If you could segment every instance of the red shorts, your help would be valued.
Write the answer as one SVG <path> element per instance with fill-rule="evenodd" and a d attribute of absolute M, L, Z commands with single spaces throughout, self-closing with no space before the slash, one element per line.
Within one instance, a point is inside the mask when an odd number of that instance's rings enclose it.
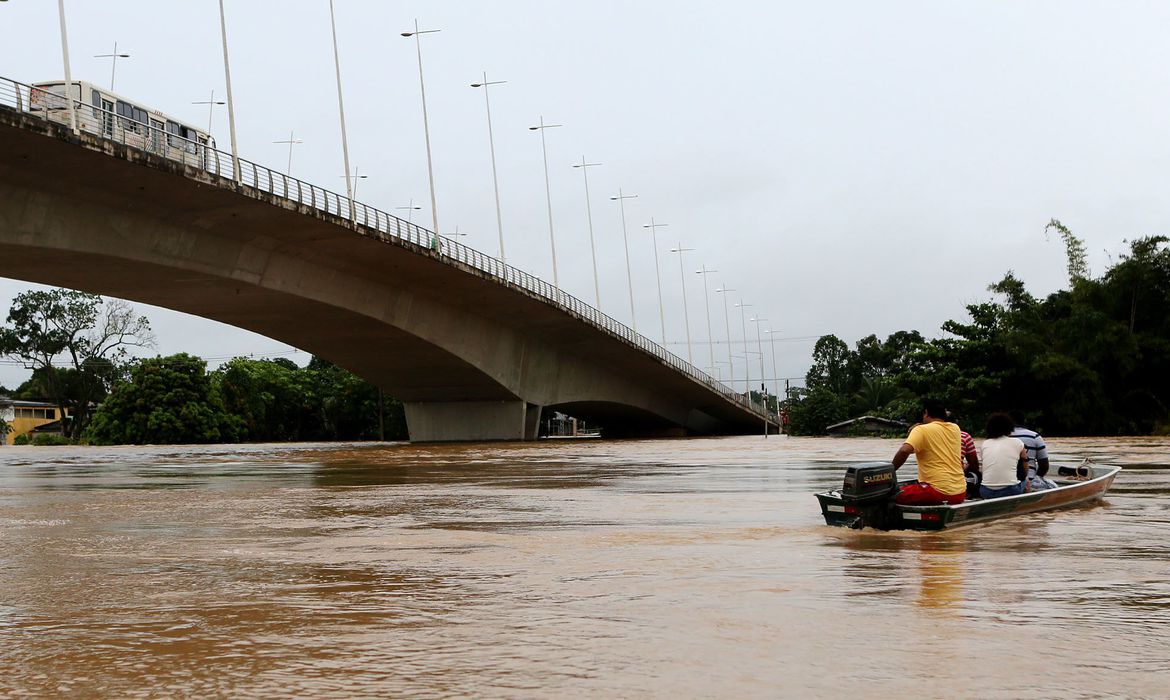
<path fill-rule="evenodd" d="M 895 498 L 895 503 L 903 505 L 926 506 L 931 505 L 958 504 L 964 502 L 966 495 L 966 491 L 955 494 L 944 494 L 928 484 L 917 482 L 904 485 Z"/>

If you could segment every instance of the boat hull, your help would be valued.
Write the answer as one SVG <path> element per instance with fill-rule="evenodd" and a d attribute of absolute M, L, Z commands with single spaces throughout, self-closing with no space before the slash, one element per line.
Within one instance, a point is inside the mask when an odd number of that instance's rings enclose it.
<path fill-rule="evenodd" d="M 871 527 L 881 529 L 941 530 L 1035 512 L 1076 506 L 1101 498 L 1112 484 L 1121 466 L 1090 466 L 1091 476 L 1084 480 L 1055 480 L 1059 488 L 994 499 L 973 499 L 957 505 L 923 506 L 904 506 L 890 503 L 862 504 L 851 503 L 837 491 L 816 494 L 827 524 L 854 528 Z"/>

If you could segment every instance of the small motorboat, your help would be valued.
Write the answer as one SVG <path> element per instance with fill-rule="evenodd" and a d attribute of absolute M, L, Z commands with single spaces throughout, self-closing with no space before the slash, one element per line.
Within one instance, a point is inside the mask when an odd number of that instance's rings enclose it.
<path fill-rule="evenodd" d="M 1078 505 L 1102 498 L 1122 467 L 1097 465 L 1086 461 L 1077 467 L 1058 467 L 1057 488 L 992 499 L 971 498 L 958 505 L 912 506 L 894 504 L 893 499 L 900 485 L 896 478 L 894 466 L 889 463 L 867 463 L 848 467 L 842 488 L 816 495 L 827 524 L 858 529 L 868 527 L 885 530 L 940 530 L 1017 515 Z"/>

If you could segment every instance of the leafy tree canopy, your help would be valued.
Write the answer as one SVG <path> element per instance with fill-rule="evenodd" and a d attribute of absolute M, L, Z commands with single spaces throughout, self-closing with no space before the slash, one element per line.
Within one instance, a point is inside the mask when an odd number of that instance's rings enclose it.
<path fill-rule="evenodd" d="M 93 442 L 111 444 L 162 444 L 232 442 L 239 437 L 240 419 L 227 413 L 222 399 L 212 385 L 203 360 L 187 354 L 139 360 L 131 367 L 129 380 L 117 385 L 95 413 L 87 435 Z"/>
<path fill-rule="evenodd" d="M 126 380 L 118 384 L 94 416 L 88 436 L 94 443 L 166 443 L 189 442 L 360 440 L 378 439 L 397 440 L 408 437 L 402 403 L 383 396 L 376 388 L 345 370 L 315 357 L 304 369 L 286 359 L 235 358 L 208 374 L 201 359 L 182 354 L 134 363 Z"/>
<path fill-rule="evenodd" d="M 62 424 L 66 436 L 78 436 L 88 421 L 90 407 L 100 401 L 120 375 L 128 354 L 128 347 L 153 347 L 154 339 L 149 322 L 144 316 L 136 316 L 128 303 L 118 300 L 103 300 L 100 296 L 72 290 L 54 289 L 45 291 L 28 291 L 15 296 L 5 324 L 0 330 L 0 354 L 20 362 L 34 371 L 34 383 L 21 389 L 36 388 L 41 394 L 32 398 L 53 400 L 72 419 Z"/>
<path fill-rule="evenodd" d="M 836 336 L 824 336 L 816 343 L 805 389 L 791 391 L 787 404 L 792 432 L 822 434 L 826 425 L 866 413 L 913 421 L 917 416 L 917 398 L 930 395 L 942 398 L 968 428 L 978 429 L 989 412 L 1010 409 L 1024 410 L 1033 426 L 1054 434 L 1145 434 L 1170 430 L 1170 237 L 1144 237 L 1129 243 L 1130 250 L 1097 279 L 1090 275 L 1082 241 L 1055 218 L 1046 229 L 1058 232 L 1066 246 L 1070 287 L 1038 300 L 1011 271 L 988 289 L 994 294 L 991 300 L 966 306 L 966 319 L 945 321 L 940 337 L 926 341 L 917 331 L 898 331 L 883 341 L 872 335 L 858 341 L 853 349 Z"/>

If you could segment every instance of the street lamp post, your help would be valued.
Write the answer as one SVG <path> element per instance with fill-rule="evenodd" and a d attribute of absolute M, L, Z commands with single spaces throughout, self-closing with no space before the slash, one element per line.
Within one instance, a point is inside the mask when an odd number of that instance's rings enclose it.
<path fill-rule="evenodd" d="M 130 54 L 120 54 L 117 50 L 117 43 L 115 40 L 113 52 L 109 54 L 94 55 L 95 58 L 111 58 L 112 62 L 110 90 L 114 91 L 114 85 L 116 69 L 116 63 L 118 58 L 129 58 Z"/>
<path fill-rule="evenodd" d="M 368 175 L 363 175 L 359 174 L 359 168 L 355 167 L 352 175 L 343 175 L 348 181 L 352 181 L 352 188 L 350 194 L 352 198 L 356 197 L 357 187 L 357 180 L 364 179 L 368 179 Z"/>
<path fill-rule="evenodd" d="M 429 134 L 429 127 L 425 95 L 425 86 L 421 53 L 421 46 L 420 35 L 430 33 L 436 33 L 442 30 L 419 30 L 417 18 L 414 22 L 415 28 L 413 32 L 401 32 L 402 37 L 415 37 L 420 80 L 420 90 L 424 127 L 424 136 L 427 155 L 428 175 L 432 213 L 432 224 L 436 237 L 435 242 L 437 250 L 439 247 L 439 227 L 437 211 L 437 204 L 433 172 L 433 162 Z"/>
<path fill-rule="evenodd" d="M 775 334 L 779 331 L 775 331 L 770 328 L 765 332 L 770 336 L 771 351 L 773 364 L 774 384 L 774 393 L 777 398 L 778 406 L 778 411 L 780 398 L 779 387 L 779 375 L 775 353 Z"/>
<path fill-rule="evenodd" d="M 736 290 L 724 285 L 715 290 L 715 294 L 719 294 L 723 295 L 723 327 L 728 335 L 728 381 L 732 387 L 735 387 L 735 359 L 731 357 L 731 314 L 728 313 L 728 295 Z"/>
<path fill-rule="evenodd" d="M 529 127 L 529 131 L 539 131 L 541 138 L 546 188 L 546 196 L 548 216 L 549 236 L 552 261 L 554 287 L 559 290 L 559 286 L 553 226 L 553 217 L 552 213 L 546 141 L 544 134 L 544 129 L 560 127 L 560 124 L 545 124 L 541 114 L 538 126 Z"/>
<path fill-rule="evenodd" d="M 757 317 L 749 319 L 755 324 L 757 332 L 757 345 L 760 362 L 761 380 L 761 394 L 763 411 L 765 415 L 764 424 L 764 437 L 768 438 L 768 411 L 766 389 L 766 374 L 764 368 L 764 361 L 762 347 L 760 324 L 768 319 Z"/>
<path fill-rule="evenodd" d="M 303 140 L 294 138 L 294 132 L 290 131 L 289 139 L 285 140 L 280 140 L 272 142 L 275 144 L 288 144 L 288 157 L 286 169 L 286 175 L 291 176 L 291 163 L 294 145 L 303 143 Z"/>
<path fill-rule="evenodd" d="M 65 79 L 66 83 L 64 93 L 71 130 L 76 134 L 80 133 L 75 105 L 72 95 L 73 83 L 71 77 L 71 67 L 69 58 L 67 33 L 64 0 L 58 0 L 60 33 Z"/>
<path fill-rule="evenodd" d="M 443 234 L 443 237 L 449 240 L 457 242 L 457 239 L 461 237 L 465 237 L 469 234 L 459 232 L 459 226 L 457 225 L 454 232 L 452 233 Z"/>
<path fill-rule="evenodd" d="M 217 105 L 222 105 L 227 104 L 223 101 L 215 101 L 214 89 L 212 89 L 210 95 L 209 100 L 203 101 L 194 101 L 190 104 L 199 105 L 208 105 L 209 111 L 208 124 L 207 133 L 211 134 L 214 107 Z"/>
<path fill-rule="evenodd" d="M 331 21 L 333 46 L 335 61 L 336 84 L 339 108 L 345 175 L 351 220 L 355 220 L 354 201 L 354 183 L 352 182 L 348 148 L 346 122 L 345 118 L 338 46 L 334 13 L 334 1 L 330 0 L 329 4 Z"/>
<path fill-rule="evenodd" d="M 503 84 L 507 81 L 488 81 L 485 70 L 482 82 L 470 84 L 472 88 L 482 87 L 484 90 L 488 129 L 494 191 L 501 262 L 506 263 L 503 232 L 502 227 L 502 219 L 494 145 L 494 139 L 491 118 L 489 94 L 489 86 Z"/>
<path fill-rule="evenodd" d="M 595 241 L 594 236 L 591 214 L 591 208 L 587 172 L 588 168 L 601 165 L 601 163 L 588 163 L 583 155 L 580 163 L 573 164 L 573 168 L 579 168 L 583 171 L 584 180 L 587 215 L 588 228 L 590 241 L 593 273 L 595 284 L 595 301 L 597 310 L 601 309 L 600 299 L 599 282 L 596 259 Z"/>
<path fill-rule="evenodd" d="M 228 46 L 226 30 L 226 23 L 223 0 L 219 0 L 219 9 L 220 13 L 222 45 L 224 58 L 225 80 L 226 85 L 230 140 L 232 154 L 233 178 L 238 185 L 241 181 L 240 165 L 238 153 L 234 112 L 234 104 L 230 73 L 230 67 L 228 55 Z M 348 173 L 348 157 L 346 157 L 346 169 Z M 343 121 L 343 143 L 344 141 L 344 119 Z M 332 17 L 332 0 L 330 4 L 331 15 Z M 339 100 L 340 98 L 340 83 L 339 85 Z"/>
<path fill-rule="evenodd" d="M 744 342 L 745 378 L 746 397 L 750 406 L 752 402 L 751 397 L 750 370 L 750 353 L 748 349 L 748 341 L 746 333 L 746 318 L 744 309 L 753 305 L 745 304 L 742 300 L 734 305 L 740 309 L 741 317 L 741 331 L 743 336 Z"/>
<path fill-rule="evenodd" d="M 684 265 L 684 253 L 695 250 L 692 248 L 684 248 L 680 241 L 678 247 L 670 249 L 669 253 L 679 253 L 680 269 L 680 280 L 682 287 L 682 294 L 684 310 L 684 323 L 686 332 L 688 355 L 688 362 L 693 365 L 694 364 L 691 337 L 689 327 L 689 313 L 687 304 Z"/>
<path fill-rule="evenodd" d="M 712 333 L 709 300 L 709 295 L 707 283 L 707 275 L 713 273 L 717 272 L 717 270 L 708 270 L 704 264 L 695 272 L 703 277 L 704 297 L 708 335 L 708 342 L 711 367 L 715 368 L 714 349 L 715 340 Z"/>
<path fill-rule="evenodd" d="M 755 324 L 757 331 L 757 343 L 760 366 L 760 370 L 761 386 L 763 387 L 766 380 L 766 374 L 764 364 L 764 359 L 762 349 L 760 323 L 768 320 L 767 319 L 758 317 L 753 317 L 748 319 Z"/>
<path fill-rule="evenodd" d="M 396 210 L 406 210 L 408 218 L 407 217 L 408 225 L 412 220 L 412 214 L 414 210 L 421 210 L 421 208 L 413 203 L 413 199 L 410 199 L 407 206 L 402 206 L 396 207 Z"/>
<path fill-rule="evenodd" d="M 615 200 L 619 202 L 621 213 L 623 239 L 627 268 L 627 278 L 628 280 L 632 330 L 637 331 L 632 280 L 627 231 L 626 220 L 624 208 L 624 200 L 629 199 L 637 198 L 639 195 L 624 195 L 621 188 L 619 188 L 619 195 L 610 197 L 611 201 Z"/>
<path fill-rule="evenodd" d="M 654 255 L 656 276 L 660 311 L 660 319 L 663 347 L 666 344 L 665 335 L 664 308 L 661 283 L 660 271 L 656 238 L 656 229 L 660 227 L 665 227 L 670 225 L 665 223 L 656 223 L 652 216 L 650 223 L 642 226 L 651 230 Z"/>

